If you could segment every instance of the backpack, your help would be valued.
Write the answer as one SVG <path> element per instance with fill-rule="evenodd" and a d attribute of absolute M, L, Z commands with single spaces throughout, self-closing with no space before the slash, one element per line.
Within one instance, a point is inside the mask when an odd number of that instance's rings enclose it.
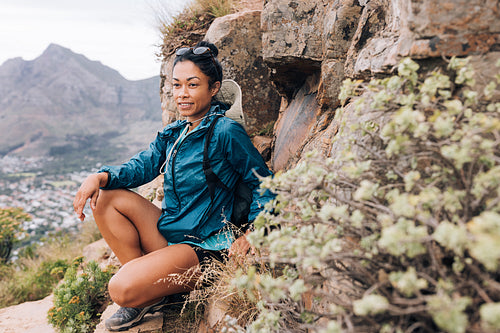
<path fill-rule="evenodd" d="M 218 114 L 208 128 L 205 139 L 203 155 L 203 168 L 212 204 L 213 202 L 217 185 L 227 191 L 232 192 L 234 196 L 233 211 L 231 217 L 231 224 L 236 227 L 239 231 L 244 232 L 250 225 L 248 218 L 253 197 L 252 190 L 243 181 L 241 176 L 237 181 L 233 190 L 227 187 L 218 177 L 213 171 L 211 167 L 208 155 L 208 150 L 210 141 L 213 135 L 214 128 L 219 118 L 224 115 Z M 245 121 L 241 105 L 241 91 L 239 85 L 235 82 L 231 80 L 223 80 L 218 96 L 218 100 L 224 103 L 232 105 L 231 108 L 226 112 L 226 116 L 245 126 Z"/>
<path fill-rule="evenodd" d="M 208 155 L 208 149 L 215 125 L 222 115 L 216 115 L 215 119 L 212 121 L 206 134 L 203 155 L 203 168 L 211 200 L 213 204 L 216 187 L 219 186 L 225 190 L 233 193 L 234 197 L 233 209 L 230 221 L 236 228 L 243 232 L 249 227 L 248 215 L 250 211 L 250 207 L 252 202 L 253 196 L 252 190 L 244 183 L 241 177 L 237 180 L 236 184 L 233 190 L 227 187 L 219 178 L 212 169 Z"/>

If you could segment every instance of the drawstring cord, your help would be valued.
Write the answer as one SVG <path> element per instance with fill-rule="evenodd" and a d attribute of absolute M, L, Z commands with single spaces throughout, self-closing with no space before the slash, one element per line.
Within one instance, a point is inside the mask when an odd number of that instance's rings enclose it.
<path fill-rule="evenodd" d="M 166 167 L 168 164 L 174 150 L 177 145 L 182 138 L 186 133 L 190 125 L 188 122 L 186 126 L 180 135 L 175 142 L 170 151 L 165 161 L 160 168 L 160 174 L 164 175 L 166 172 Z M 165 171 L 162 171 L 164 167 L 165 167 Z"/>

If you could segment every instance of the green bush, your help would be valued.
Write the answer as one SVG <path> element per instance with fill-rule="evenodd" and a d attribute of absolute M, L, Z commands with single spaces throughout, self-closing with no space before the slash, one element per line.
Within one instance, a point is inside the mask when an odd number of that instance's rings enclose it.
<path fill-rule="evenodd" d="M 260 313 L 248 330 L 258 332 L 264 331 L 379 332 L 461 332 L 472 331 L 494 332 L 500 330 L 500 137 L 500 102 L 492 100 L 500 80 L 500 76 L 480 89 L 475 83 L 475 74 L 467 59 L 452 58 L 449 64 L 424 75 L 418 73 L 419 65 L 410 59 L 403 59 L 398 68 L 398 75 L 366 82 L 346 80 L 340 98 L 351 101 L 346 107 L 338 110 L 335 119 L 341 126 L 336 144 L 341 152 L 330 158 L 309 152 L 295 168 L 263 181 L 263 186 L 277 193 L 277 200 L 267 205 L 268 211 L 274 210 L 274 214 L 262 213 L 255 222 L 256 229 L 248 239 L 266 255 L 262 257 L 272 265 L 288 265 L 287 273 L 275 278 L 268 274 L 243 274 L 232 281 L 234 285 L 260 295 Z M 359 122 L 351 123 L 344 115 L 350 113 L 358 116 Z"/>
<path fill-rule="evenodd" d="M 0 208 L 0 264 L 3 262 L 7 262 L 10 256 L 12 249 L 14 245 L 19 239 L 19 237 L 22 232 L 22 222 L 31 220 L 31 216 L 24 212 L 22 208 L 8 207 L 6 208 Z"/>
<path fill-rule="evenodd" d="M 61 332 L 67 333 L 71 332 L 80 333 L 93 331 L 98 321 L 98 318 L 109 302 L 109 296 L 107 290 L 107 285 L 113 273 L 111 270 L 101 270 L 96 262 L 91 261 L 87 264 L 82 264 L 83 258 L 76 259 L 68 269 L 62 281 L 54 291 L 54 306 L 48 312 L 48 321 Z M 77 272 L 81 269 L 81 273 Z"/>

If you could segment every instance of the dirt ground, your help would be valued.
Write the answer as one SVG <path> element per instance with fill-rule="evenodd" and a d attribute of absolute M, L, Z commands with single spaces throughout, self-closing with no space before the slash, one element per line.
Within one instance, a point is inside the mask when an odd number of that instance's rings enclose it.
<path fill-rule="evenodd" d="M 5 308 L 0 309 L 0 332 L 7 333 L 17 333 L 21 332 L 26 333 L 56 333 L 56 330 L 48 323 L 47 316 L 47 312 L 53 305 L 53 295 L 50 295 L 39 301 L 28 302 Z"/>

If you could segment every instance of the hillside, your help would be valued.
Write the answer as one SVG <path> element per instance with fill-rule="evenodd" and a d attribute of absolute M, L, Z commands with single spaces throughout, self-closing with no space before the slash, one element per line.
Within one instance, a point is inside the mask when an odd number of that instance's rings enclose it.
<path fill-rule="evenodd" d="M 243 106 L 248 123 L 256 130 L 269 126 L 269 133 L 253 136 L 254 144 L 270 151 L 268 162 L 276 175 L 263 184 L 279 196 L 269 207 L 273 214 L 262 214 L 256 221 L 256 231 L 249 235 L 258 252 L 236 268 L 230 263 L 208 277 L 210 285 L 199 295 L 206 314 L 197 317 L 198 332 L 242 331 L 257 332 L 500 332 L 500 148 L 500 19 L 497 1 L 440 1 L 268 0 L 262 2 L 263 10 L 245 11 L 217 18 L 202 38 L 217 44 L 225 78 L 235 79 L 242 86 Z M 161 75 L 164 124 L 178 118 L 170 91 L 173 55 L 164 53 Z M 171 320 L 166 316 L 155 331 L 193 332 L 175 318 Z M 160 181 L 138 191 L 143 194 L 155 193 Z M 146 332 L 137 326 L 128 332 Z M 176 327 L 169 330 L 165 322 Z"/>
<path fill-rule="evenodd" d="M 128 81 L 115 70 L 58 45 L 52 44 L 37 58 L 28 62 L 19 58 L 10 59 L 0 66 L 0 156 L 46 156 L 82 159 L 91 156 L 97 159 L 102 156 L 108 162 L 118 161 L 142 148 L 147 144 L 161 120 L 159 89 L 159 76 L 137 81 Z"/>

